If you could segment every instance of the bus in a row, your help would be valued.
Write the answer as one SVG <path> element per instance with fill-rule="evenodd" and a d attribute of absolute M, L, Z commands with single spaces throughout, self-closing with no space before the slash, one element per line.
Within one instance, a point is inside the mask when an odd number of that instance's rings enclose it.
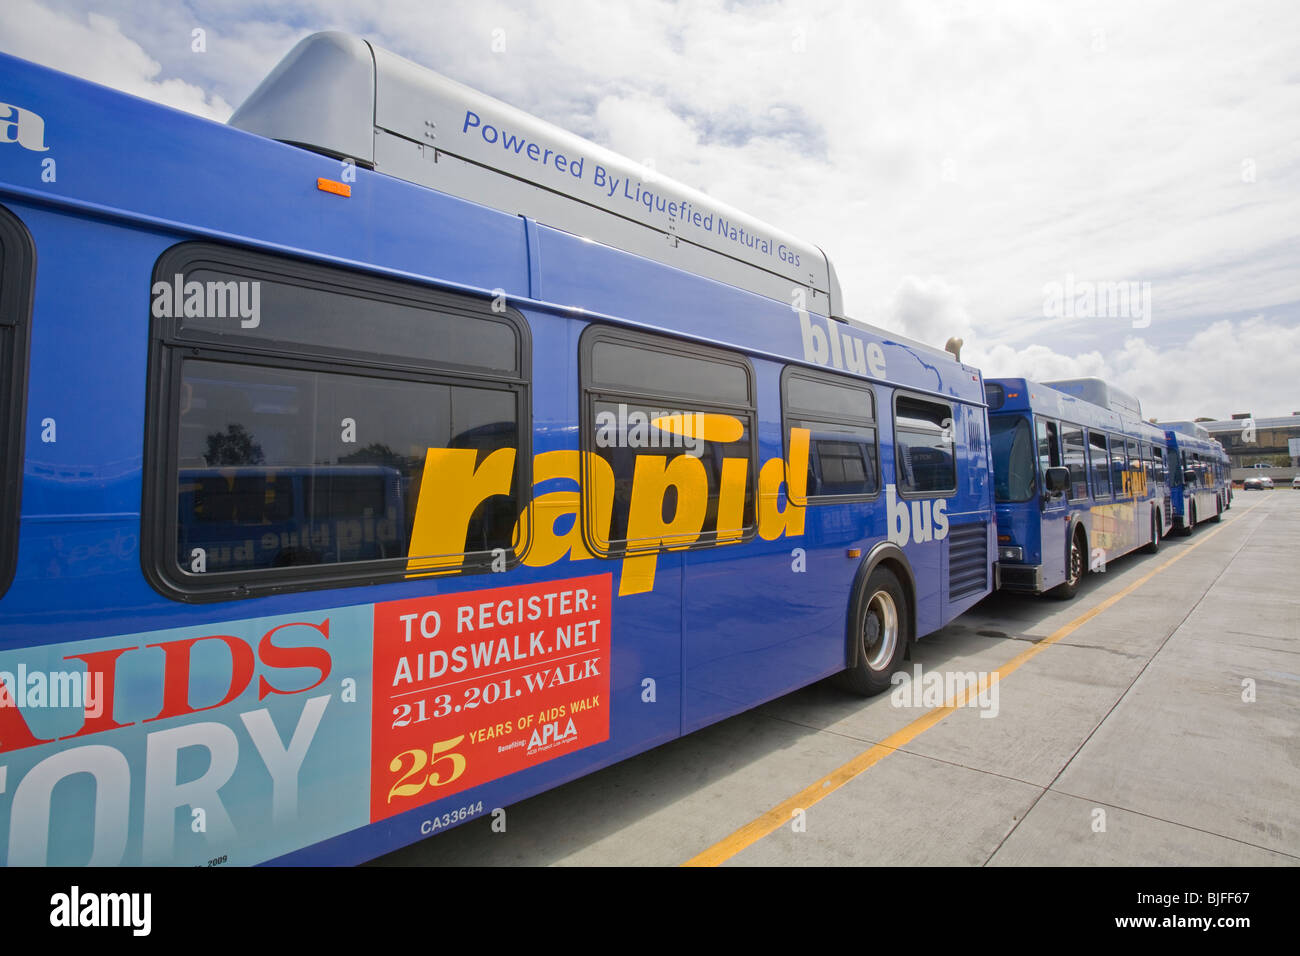
<path fill-rule="evenodd" d="M 1073 593 L 1086 570 L 1228 506 L 1202 493 L 1222 471 L 1200 446 L 1143 422 L 1132 398 L 1093 382 L 991 381 L 950 353 L 848 318 L 833 265 L 821 250 L 602 148 L 351 36 L 329 32 L 303 39 L 223 126 L 0 55 L 0 785 L 0 864 L 182 865 L 350 863 L 370 858 L 506 806 L 829 676 L 862 695 L 888 688 L 914 641 L 942 628 L 996 587 Z"/>
<path fill-rule="evenodd" d="M 1222 512 L 1230 508 L 1232 499 L 1231 465 L 1229 457 L 1221 443 L 1211 437 L 1209 431 L 1199 423 L 1187 421 L 1159 423 L 1165 431 L 1170 455 L 1171 467 L 1179 478 L 1172 486 L 1172 509 L 1175 528 L 1179 534 L 1188 535 L 1200 521 L 1220 521 Z"/>
<path fill-rule="evenodd" d="M 848 319 L 833 266 L 822 251 L 601 148 L 348 35 L 320 33 L 301 42 L 223 126 L 5 56 L 0 60 L 0 752 L 0 862 L 15 865 L 346 863 L 370 858 L 508 805 L 834 674 L 863 694 L 886 688 L 913 641 L 939 629 L 992 591 L 996 550 L 992 454 L 982 373 L 946 352 Z"/>
<path fill-rule="evenodd" d="M 988 379 L 985 384 L 993 446 L 998 545 L 998 584 L 1000 588 L 1072 598 L 1087 572 L 1104 570 L 1106 562 L 1140 548 L 1155 552 L 1172 527 L 1175 511 L 1169 471 L 1171 459 L 1164 430 L 1142 419 L 1139 401 L 1134 397 L 1095 378 L 1038 383 L 1024 379 Z"/>

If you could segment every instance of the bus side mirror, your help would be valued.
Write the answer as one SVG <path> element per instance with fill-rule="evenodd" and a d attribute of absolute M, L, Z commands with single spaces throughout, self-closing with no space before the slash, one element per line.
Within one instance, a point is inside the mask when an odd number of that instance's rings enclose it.
<path fill-rule="evenodd" d="M 1045 476 L 1045 484 L 1049 495 L 1064 494 L 1070 487 L 1070 476 L 1067 467 L 1048 467 Z"/>
<path fill-rule="evenodd" d="M 1184 484 L 1197 484 L 1197 473 L 1193 470 L 1186 470 L 1183 474 L 1183 478 Z"/>

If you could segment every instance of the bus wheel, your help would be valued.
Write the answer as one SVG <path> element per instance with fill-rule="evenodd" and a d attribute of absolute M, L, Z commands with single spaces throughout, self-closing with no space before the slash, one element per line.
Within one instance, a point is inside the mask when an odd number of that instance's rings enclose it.
<path fill-rule="evenodd" d="M 840 674 L 840 682 L 846 689 L 863 696 L 876 695 L 890 686 L 890 678 L 903 661 L 911 631 L 909 607 L 902 587 L 895 575 L 885 567 L 877 567 L 871 574 L 857 596 L 852 620 L 853 638 L 856 642 L 856 663 Z"/>
<path fill-rule="evenodd" d="M 1151 554 L 1158 553 L 1161 541 L 1160 530 L 1161 525 L 1159 513 L 1153 509 L 1152 514 L 1151 541 L 1144 548 L 1145 552 Z"/>
<path fill-rule="evenodd" d="M 1216 515 L 1210 520 L 1217 523 L 1221 521 L 1222 517 L 1223 506 L 1222 499 L 1216 497 Z"/>
<path fill-rule="evenodd" d="M 1082 531 L 1077 530 L 1071 539 L 1070 550 L 1067 558 L 1066 581 L 1054 588 L 1046 592 L 1050 597 L 1063 600 L 1073 598 L 1077 592 L 1086 570 L 1086 547 Z"/>

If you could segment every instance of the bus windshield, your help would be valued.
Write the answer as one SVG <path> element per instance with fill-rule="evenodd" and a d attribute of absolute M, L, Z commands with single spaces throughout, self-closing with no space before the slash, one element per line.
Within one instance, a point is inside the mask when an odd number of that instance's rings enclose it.
<path fill-rule="evenodd" d="M 1035 473 L 1033 441 L 1029 423 L 1026 418 L 1018 416 L 995 416 L 990 418 L 990 423 L 995 475 L 995 499 L 999 502 L 1026 502 L 1033 496 L 1035 489 Z"/>

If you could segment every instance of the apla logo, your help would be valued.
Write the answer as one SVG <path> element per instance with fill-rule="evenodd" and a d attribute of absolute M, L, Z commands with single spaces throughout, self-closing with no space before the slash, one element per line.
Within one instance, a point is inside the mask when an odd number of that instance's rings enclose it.
<path fill-rule="evenodd" d="M 540 748 L 546 748 L 577 736 L 577 730 L 574 722 L 571 717 L 562 732 L 558 721 L 540 725 L 533 731 L 528 747 L 528 753 Z"/>
<path fill-rule="evenodd" d="M 0 103 L 0 143 L 16 143 L 22 147 L 31 151 L 41 152 L 48 151 L 49 147 L 44 144 L 44 135 L 45 121 L 39 114 L 5 103 Z"/>

